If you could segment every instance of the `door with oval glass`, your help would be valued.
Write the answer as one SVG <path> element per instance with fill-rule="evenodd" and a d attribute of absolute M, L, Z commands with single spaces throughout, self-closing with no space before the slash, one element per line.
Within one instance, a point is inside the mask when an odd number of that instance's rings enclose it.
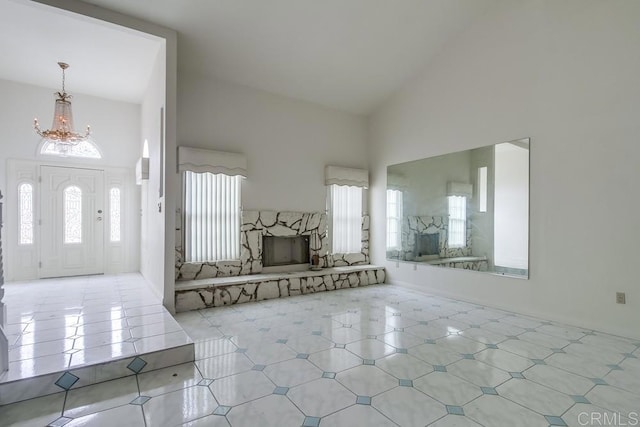
<path fill-rule="evenodd" d="M 40 171 L 41 182 L 40 237 L 40 265 L 39 278 L 72 276 L 104 273 L 104 180 L 104 172 L 100 170 L 52 166 L 41 166 Z"/>

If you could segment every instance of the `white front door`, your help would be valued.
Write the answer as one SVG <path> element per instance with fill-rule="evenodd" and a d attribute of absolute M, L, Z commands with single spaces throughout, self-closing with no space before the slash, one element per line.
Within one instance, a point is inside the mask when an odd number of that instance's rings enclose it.
<path fill-rule="evenodd" d="M 41 190 L 40 233 L 41 241 L 39 278 L 97 274 L 104 274 L 104 225 L 105 221 L 104 178 L 102 170 L 47 166 L 41 166 L 40 174 L 41 180 Z"/>

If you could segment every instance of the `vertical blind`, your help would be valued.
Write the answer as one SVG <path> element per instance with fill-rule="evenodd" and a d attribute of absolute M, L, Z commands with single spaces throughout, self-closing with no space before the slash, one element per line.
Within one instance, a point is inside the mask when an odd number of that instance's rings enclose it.
<path fill-rule="evenodd" d="M 224 174 L 200 173 L 184 171 L 185 189 L 185 206 L 184 210 L 185 220 L 185 259 L 189 262 L 202 262 L 222 260 L 238 259 L 240 251 L 240 195 L 241 175 L 229 176 Z"/>
<path fill-rule="evenodd" d="M 449 196 L 448 199 L 449 225 L 448 235 L 449 247 L 462 247 L 466 246 L 466 196 Z"/>
<path fill-rule="evenodd" d="M 362 204 L 362 188 L 354 186 L 334 185 L 330 185 L 330 191 L 332 231 L 332 249 L 333 253 L 350 253 L 361 252 L 362 248 L 361 238 Z"/>

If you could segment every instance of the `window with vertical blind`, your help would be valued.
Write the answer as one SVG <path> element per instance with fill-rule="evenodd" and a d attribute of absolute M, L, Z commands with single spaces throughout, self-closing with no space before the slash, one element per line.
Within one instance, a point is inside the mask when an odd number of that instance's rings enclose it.
<path fill-rule="evenodd" d="M 339 185 L 334 184 L 329 186 L 330 190 L 330 212 L 332 236 L 332 253 L 353 253 L 362 251 L 362 230 L 361 226 L 362 216 L 362 187 Z"/>
<path fill-rule="evenodd" d="M 466 196 L 454 196 L 448 196 L 448 211 L 449 215 L 448 230 L 448 246 L 452 248 L 462 247 L 466 246 Z"/>
<path fill-rule="evenodd" d="M 185 260 L 189 262 L 202 262 L 224 260 L 239 259 L 240 253 L 240 203 L 241 175 L 231 176 L 225 174 L 201 173 L 184 171 L 184 182 Z"/>
<path fill-rule="evenodd" d="M 401 228 L 402 214 L 403 194 L 401 190 L 387 189 L 387 249 L 399 249 L 401 246 Z"/>

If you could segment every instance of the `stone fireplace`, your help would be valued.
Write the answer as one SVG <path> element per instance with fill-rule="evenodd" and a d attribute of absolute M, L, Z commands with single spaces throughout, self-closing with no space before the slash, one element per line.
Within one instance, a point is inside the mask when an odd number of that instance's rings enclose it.
<path fill-rule="evenodd" d="M 177 211 L 176 219 L 176 281 L 236 276 L 264 273 L 285 270 L 279 266 L 274 270 L 264 262 L 265 238 L 274 237 L 287 239 L 294 238 L 302 238 L 304 242 L 308 242 L 308 253 L 296 256 L 296 262 L 303 259 L 305 263 L 293 264 L 305 269 L 309 267 L 309 259 L 317 254 L 319 261 L 318 268 L 361 265 L 369 263 L 369 215 L 362 215 L 362 244 L 360 253 L 330 254 L 327 230 L 327 215 L 323 212 L 308 212 L 242 211 L 240 259 L 209 262 L 184 262 L 182 256 L 182 245 L 181 212 Z"/>

